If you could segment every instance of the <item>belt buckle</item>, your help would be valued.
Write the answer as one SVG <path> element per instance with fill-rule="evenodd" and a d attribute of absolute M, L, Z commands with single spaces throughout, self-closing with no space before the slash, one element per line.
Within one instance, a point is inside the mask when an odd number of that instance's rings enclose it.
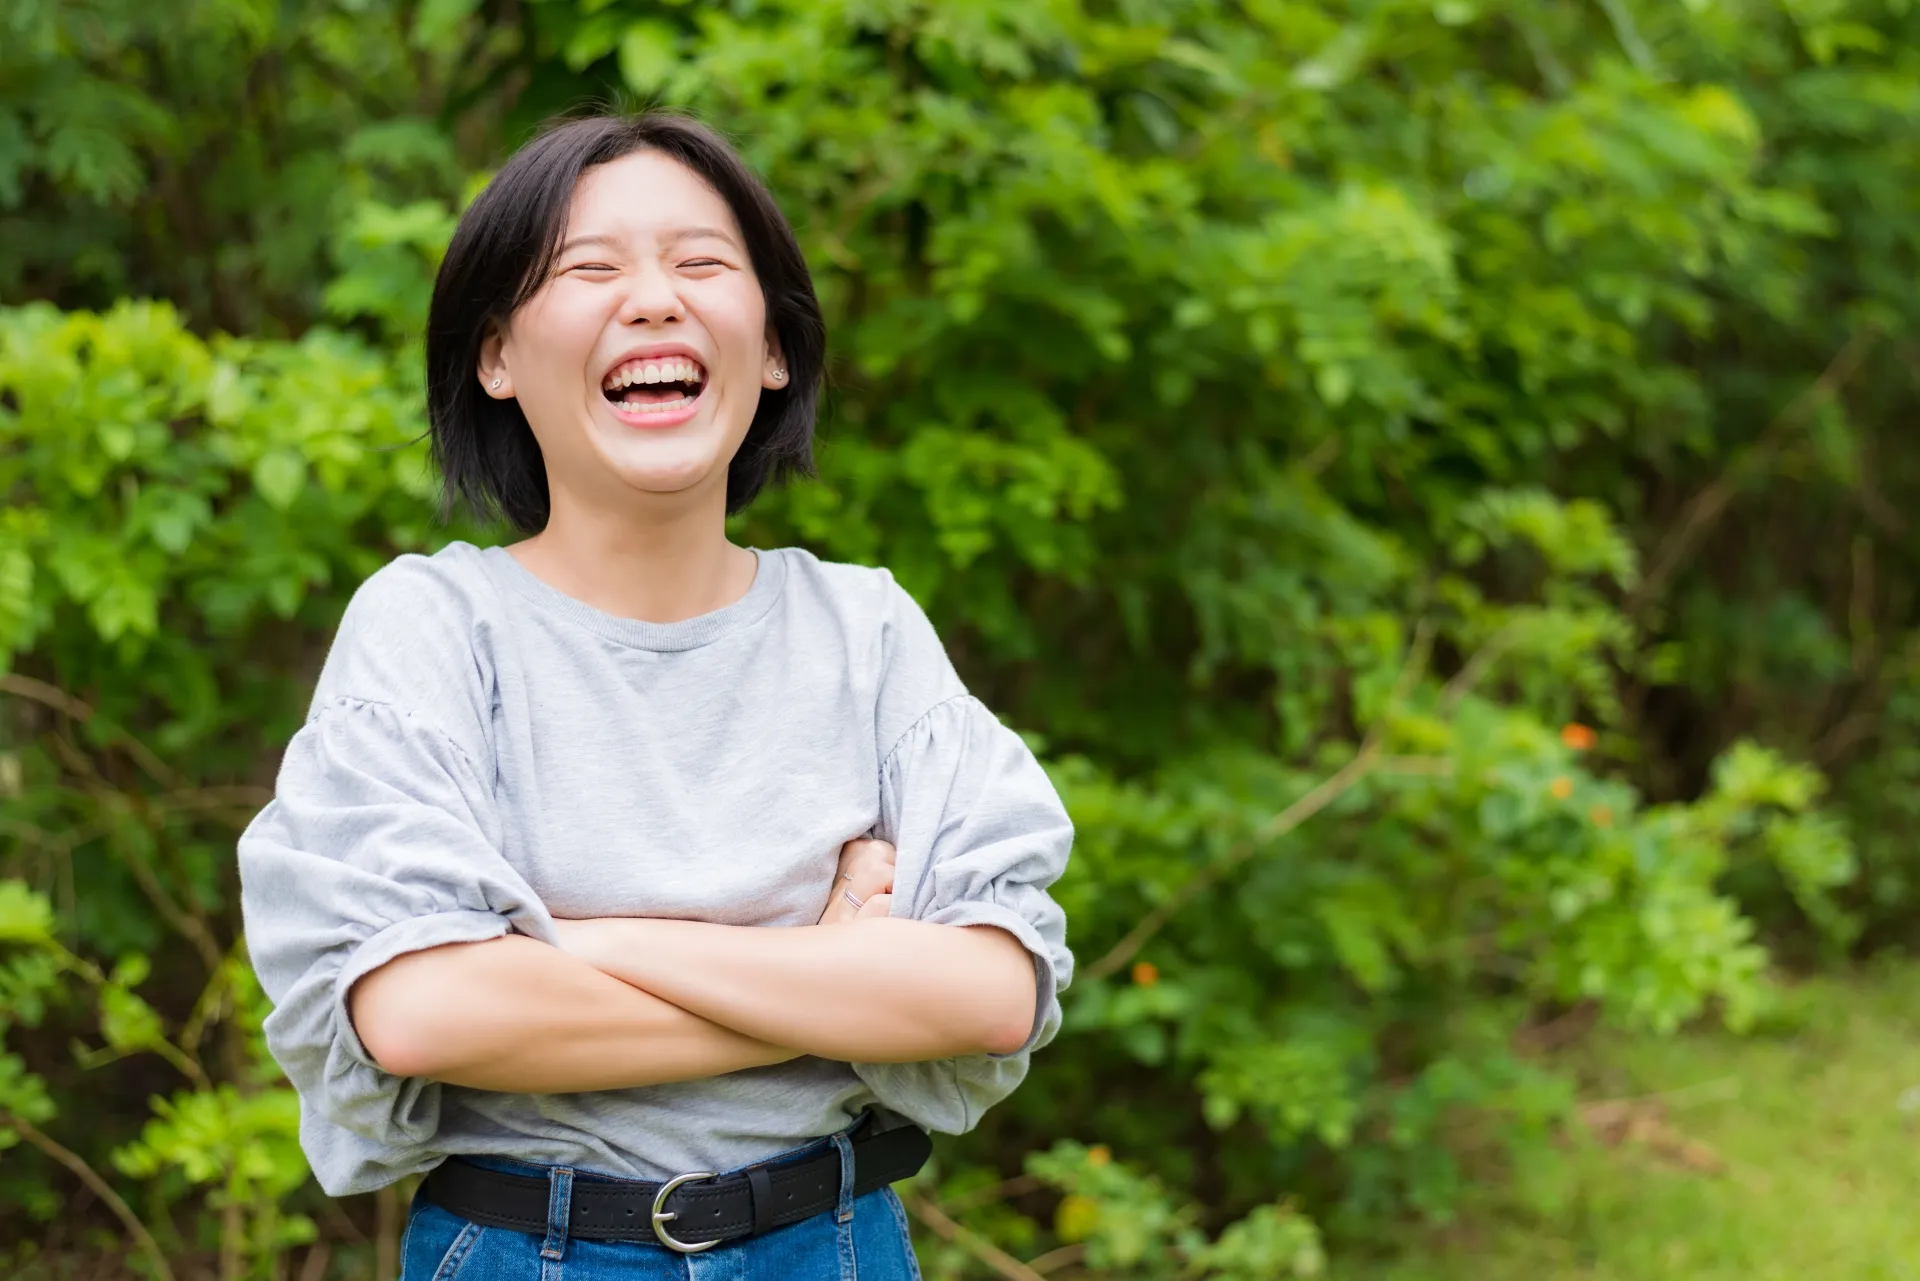
<path fill-rule="evenodd" d="M 714 1172 L 694 1172 L 678 1175 L 662 1184 L 654 1200 L 651 1215 L 651 1225 L 656 1238 L 670 1249 L 683 1254 L 701 1253 L 720 1244 L 719 1239 L 695 1244 L 682 1242 L 671 1235 L 664 1225 L 678 1218 L 677 1212 L 668 1211 L 664 1208 L 669 1195 L 685 1183 L 716 1178 Z"/>

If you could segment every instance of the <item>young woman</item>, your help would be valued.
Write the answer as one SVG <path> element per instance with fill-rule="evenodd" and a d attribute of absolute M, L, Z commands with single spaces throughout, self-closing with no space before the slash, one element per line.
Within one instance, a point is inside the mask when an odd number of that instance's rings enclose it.
<path fill-rule="evenodd" d="M 360 1193 L 426 1170 L 403 1247 L 405 1281 L 765 1277 L 888 1280 L 917 1276 L 901 1207 L 887 1187 L 925 1160 L 925 1129 L 963 1132 L 1022 1079 L 1032 1050 L 1052 1036 L 1071 963 L 1062 914 L 1048 895 L 1072 843 L 1068 817 L 1034 757 L 963 688 L 926 618 L 886 572 L 731 544 L 723 523 L 773 480 L 809 469 L 825 332 L 795 237 L 767 193 L 719 137 L 684 118 L 648 115 L 577 120 L 547 132 L 514 156 L 461 220 L 435 286 L 427 344 L 432 442 L 449 492 L 502 515 L 525 536 L 509 547 L 400 557 L 363 584 L 348 609 L 270 803 L 239 844 L 248 942 L 273 1008 L 265 1034 L 302 1098 L 302 1142 L 327 1192 Z"/>

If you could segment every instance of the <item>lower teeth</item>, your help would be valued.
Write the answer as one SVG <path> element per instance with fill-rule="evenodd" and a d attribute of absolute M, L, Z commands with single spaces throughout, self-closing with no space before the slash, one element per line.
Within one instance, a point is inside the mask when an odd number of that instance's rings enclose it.
<path fill-rule="evenodd" d="M 642 414 L 657 413 L 683 408 L 693 403 L 694 397 L 685 396 L 676 400 L 664 402 L 622 402 L 621 407 L 629 412 Z"/>

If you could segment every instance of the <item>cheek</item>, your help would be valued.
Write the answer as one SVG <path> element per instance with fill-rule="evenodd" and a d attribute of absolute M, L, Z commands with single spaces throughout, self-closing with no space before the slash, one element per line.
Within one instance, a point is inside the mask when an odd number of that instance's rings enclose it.
<path fill-rule="evenodd" d="M 701 309 L 702 320 L 730 366 L 742 369 L 753 368 L 756 379 L 759 364 L 764 354 L 765 306 L 756 283 L 746 282 L 744 288 L 737 286 L 715 291 L 704 300 Z"/>
<path fill-rule="evenodd" d="M 603 307 L 595 307 L 595 298 L 578 296 L 579 291 L 553 292 L 537 296 L 516 313 L 504 353 L 517 383 L 531 390 L 571 384 L 579 379 L 604 324 Z"/>

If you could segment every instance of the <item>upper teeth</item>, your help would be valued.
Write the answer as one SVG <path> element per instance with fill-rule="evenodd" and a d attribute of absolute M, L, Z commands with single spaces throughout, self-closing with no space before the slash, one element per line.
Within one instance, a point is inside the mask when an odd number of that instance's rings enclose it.
<path fill-rule="evenodd" d="M 684 358 L 667 358 L 630 361 L 621 365 L 608 375 L 603 384 L 605 390 L 617 390 L 631 385 L 670 382 L 701 382 L 705 371 L 696 361 Z"/>

